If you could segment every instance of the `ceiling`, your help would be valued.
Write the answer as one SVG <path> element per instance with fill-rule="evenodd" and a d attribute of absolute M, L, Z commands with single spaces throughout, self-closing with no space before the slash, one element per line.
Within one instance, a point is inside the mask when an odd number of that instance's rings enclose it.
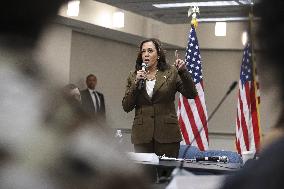
<path fill-rule="evenodd" d="M 99 2 L 105 3 L 124 10 L 130 11 L 137 14 L 152 18 L 159 21 L 169 24 L 181 24 L 188 23 L 189 21 L 187 14 L 189 7 L 171 8 L 164 8 L 162 9 L 154 7 L 152 4 L 157 3 L 179 3 L 192 2 L 196 2 L 207 1 L 205 0 L 96 0 Z M 250 8 L 248 5 L 241 5 L 237 6 L 230 6 L 208 7 L 199 7 L 200 11 L 198 18 L 214 18 L 243 17 L 248 17 L 248 15 Z M 216 0 L 206 0 L 209 1 L 218 1 Z M 236 0 L 237 3 L 240 0 Z M 247 1 L 252 1 L 250 0 L 244 0 Z"/>

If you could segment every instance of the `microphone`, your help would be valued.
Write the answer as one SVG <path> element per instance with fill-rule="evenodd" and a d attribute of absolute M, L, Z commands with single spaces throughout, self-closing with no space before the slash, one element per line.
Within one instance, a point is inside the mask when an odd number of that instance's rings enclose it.
<path fill-rule="evenodd" d="M 141 79 L 138 84 L 138 90 L 141 90 L 144 86 L 144 84 L 145 80 L 143 79 Z M 142 70 L 145 71 L 148 65 L 147 64 L 143 62 L 141 66 L 142 66 Z"/>
<path fill-rule="evenodd" d="M 229 89 L 226 94 L 227 95 L 236 87 L 237 83 L 237 81 L 234 81 L 231 85 Z"/>
<path fill-rule="evenodd" d="M 195 158 L 196 162 L 202 161 L 206 161 L 219 162 L 228 163 L 229 161 L 228 157 L 226 156 L 211 156 L 209 157 L 197 157 Z"/>

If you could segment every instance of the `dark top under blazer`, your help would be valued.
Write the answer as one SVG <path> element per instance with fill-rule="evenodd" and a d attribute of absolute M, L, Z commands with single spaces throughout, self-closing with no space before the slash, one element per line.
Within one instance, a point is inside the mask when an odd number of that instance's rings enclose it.
<path fill-rule="evenodd" d="M 100 102 L 100 107 L 97 113 L 95 111 L 95 107 L 90 93 L 88 89 L 87 89 L 80 91 L 81 95 L 82 106 L 85 111 L 91 114 L 96 114 L 101 116 L 105 116 L 105 105 L 104 98 L 103 94 L 96 91 L 96 92 L 98 95 Z"/>
<path fill-rule="evenodd" d="M 151 99 L 148 95 L 145 86 L 140 92 L 135 85 L 136 72 L 131 72 L 127 80 L 127 83 L 125 95 L 122 101 L 122 104 L 124 111 L 129 112 L 135 108 L 135 115 L 132 128 L 131 140 L 133 144 L 149 143 L 153 138 L 160 143 L 167 143 L 178 142 L 182 140 L 180 129 L 179 127 L 174 103 L 175 99 L 175 95 L 177 91 L 181 92 L 186 98 L 194 98 L 197 94 L 194 84 L 188 71 L 184 70 L 179 72 L 172 66 L 164 71 L 159 70 L 156 75 L 156 82 L 153 91 L 153 95 Z"/>

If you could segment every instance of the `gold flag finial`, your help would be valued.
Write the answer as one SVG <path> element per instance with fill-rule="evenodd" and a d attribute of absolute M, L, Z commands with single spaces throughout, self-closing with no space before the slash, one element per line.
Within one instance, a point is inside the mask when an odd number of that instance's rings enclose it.
<path fill-rule="evenodd" d="M 199 8 L 196 6 L 192 6 L 194 7 L 190 7 L 188 11 L 188 17 L 192 16 L 191 23 L 196 29 L 198 25 L 197 18 L 197 13 L 200 14 Z"/>

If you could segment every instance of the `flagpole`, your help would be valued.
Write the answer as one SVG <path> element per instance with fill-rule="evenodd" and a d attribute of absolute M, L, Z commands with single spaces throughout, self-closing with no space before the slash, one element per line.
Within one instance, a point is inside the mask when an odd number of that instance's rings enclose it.
<path fill-rule="evenodd" d="M 252 55 L 252 61 L 254 65 L 255 61 L 255 57 L 254 54 L 255 56 L 254 49 L 254 41 L 253 26 L 253 18 L 254 20 L 253 11 L 253 4 L 250 5 L 249 20 L 249 37 L 248 41 L 251 43 Z"/>
<path fill-rule="evenodd" d="M 188 11 L 188 17 L 192 16 L 191 22 L 191 26 L 192 24 L 194 28 L 196 28 L 198 24 L 197 20 L 196 16 L 197 18 L 197 13 L 200 14 L 199 8 L 196 6 L 192 7 L 190 7 Z M 181 163 L 179 167 L 179 170 L 182 170 L 187 152 L 190 148 L 191 147 L 193 142 L 195 141 L 197 137 L 200 137 L 200 134 L 203 129 L 204 131 L 204 127 L 201 127 L 197 132 L 197 134 L 194 134 L 194 137 L 192 141 L 190 141 L 190 143 L 186 148 L 183 153 L 182 157 L 183 161 L 181 161 Z"/>
<path fill-rule="evenodd" d="M 255 45 L 255 34 L 253 29 L 254 23 L 254 14 L 253 16 L 254 10 L 254 5 L 252 2 L 250 5 L 249 17 L 248 42 L 246 43 L 249 43 L 251 47 L 251 56 L 252 66 L 253 72 L 252 70 L 253 78 L 253 83 L 252 83 L 255 92 L 254 97 L 256 105 L 257 120 L 258 130 L 258 137 L 259 141 L 257 145 L 256 143 L 256 153 L 258 153 L 260 146 L 262 138 L 261 135 L 260 116 L 259 99 L 258 97 L 259 87 L 256 65 Z"/>
<path fill-rule="evenodd" d="M 257 86 L 256 75 L 256 63 L 255 46 L 255 36 L 253 31 L 254 15 L 253 16 L 254 10 L 254 5 L 252 2 L 250 6 L 249 19 L 249 38 L 251 46 L 252 58 L 253 73 L 254 83 L 253 83 L 256 89 Z M 260 143 L 261 141 L 261 133 L 260 117 L 259 113 L 260 109 L 259 108 L 259 104 L 258 100 L 257 93 L 255 93 L 256 105 L 257 109 L 258 123 L 259 129 Z"/>
<path fill-rule="evenodd" d="M 197 29 L 198 24 L 197 19 L 197 13 L 200 14 L 200 11 L 198 6 L 192 6 L 194 7 L 190 7 L 188 11 L 188 17 L 192 16 L 190 17 L 192 17 L 191 20 L 191 25 L 193 25 L 195 29 L 196 27 Z"/>

